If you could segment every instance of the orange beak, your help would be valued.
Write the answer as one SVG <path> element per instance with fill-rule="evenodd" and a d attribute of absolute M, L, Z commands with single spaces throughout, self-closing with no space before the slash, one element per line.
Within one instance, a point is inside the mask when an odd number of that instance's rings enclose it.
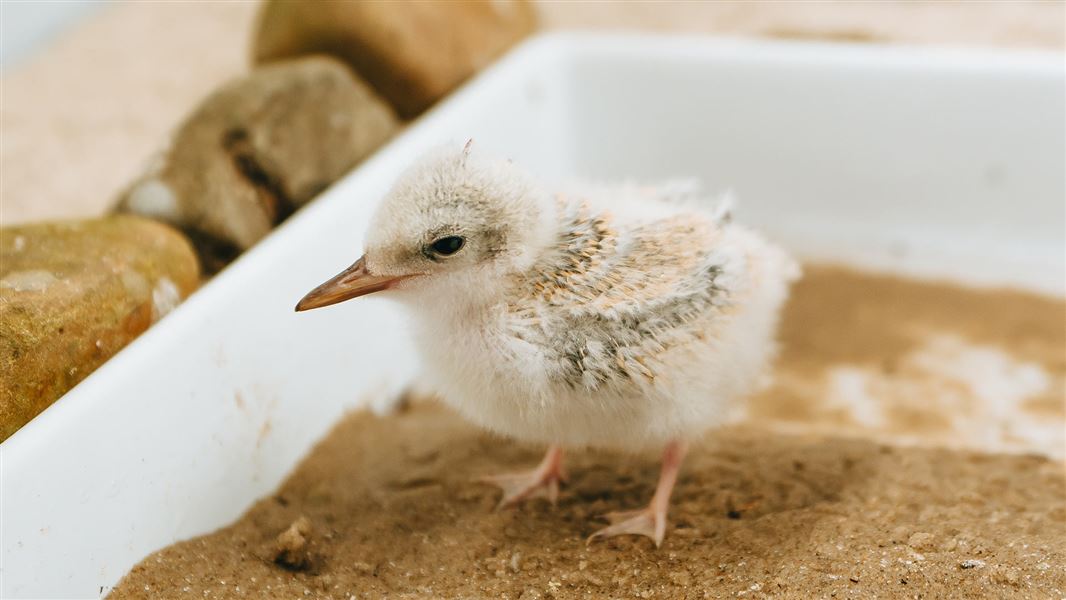
<path fill-rule="evenodd" d="M 385 276 L 373 275 L 367 271 L 364 256 L 342 272 L 314 289 L 301 299 L 294 310 L 298 312 L 327 306 L 365 295 L 389 289 L 409 276 Z"/>

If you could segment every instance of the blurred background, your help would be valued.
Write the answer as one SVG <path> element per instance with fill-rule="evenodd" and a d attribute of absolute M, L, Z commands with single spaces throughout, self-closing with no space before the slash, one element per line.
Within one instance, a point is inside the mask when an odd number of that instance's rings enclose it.
<path fill-rule="evenodd" d="M 94 0 L 47 2 L 6 0 L 1 4 L 3 105 L 0 117 L 3 139 L 0 145 L 2 220 L 7 225 L 44 219 L 95 216 L 103 213 L 113 204 L 116 193 L 136 176 L 167 135 L 195 104 L 224 82 L 249 70 L 259 2 L 102 2 Z M 1057 2 L 564 2 L 540 1 L 533 3 L 540 29 L 644 30 L 902 44 L 926 44 L 1063 50 L 1066 4 Z M 391 3 L 390 10 L 405 11 L 404 3 Z"/>

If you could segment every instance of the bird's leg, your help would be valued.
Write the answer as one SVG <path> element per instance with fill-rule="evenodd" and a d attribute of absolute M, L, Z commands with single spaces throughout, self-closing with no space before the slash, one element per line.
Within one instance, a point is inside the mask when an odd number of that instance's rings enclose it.
<path fill-rule="evenodd" d="M 527 472 L 484 477 L 481 481 L 496 485 L 502 489 L 504 494 L 500 502 L 497 506 L 497 510 L 515 505 L 525 499 L 542 495 L 546 495 L 550 502 L 555 505 L 557 501 L 560 480 L 565 482 L 566 476 L 562 468 L 563 450 L 559 445 L 552 444 L 548 449 L 540 464 L 532 471 Z"/>
<path fill-rule="evenodd" d="M 645 535 L 655 542 L 656 547 L 660 546 L 665 535 L 670 496 L 674 487 L 682 461 L 687 451 L 687 445 L 680 441 L 671 441 L 664 450 L 659 481 L 652 499 L 648 506 L 639 510 L 615 512 L 604 515 L 612 524 L 592 534 L 588 539 L 605 538 L 626 534 Z"/>

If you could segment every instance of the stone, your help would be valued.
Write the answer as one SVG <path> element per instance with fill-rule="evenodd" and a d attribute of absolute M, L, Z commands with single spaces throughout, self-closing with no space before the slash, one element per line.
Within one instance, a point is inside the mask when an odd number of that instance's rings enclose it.
<path fill-rule="evenodd" d="M 908 537 L 908 545 L 912 548 L 920 551 L 933 549 L 935 545 L 935 536 L 926 532 L 917 532 Z"/>
<path fill-rule="evenodd" d="M 197 246 L 207 271 L 214 272 L 269 233 L 274 226 L 351 169 L 393 135 L 399 126 L 393 110 L 341 63 L 328 57 L 310 57 L 264 66 L 220 88 L 195 109 L 177 129 L 168 148 L 160 153 L 142 176 L 123 193 L 117 209 L 158 219 L 183 229 Z"/>
<path fill-rule="evenodd" d="M 311 559 L 309 553 L 309 545 L 312 532 L 312 522 L 305 516 L 301 516 L 286 529 L 276 537 L 275 544 L 275 551 L 274 562 L 279 565 L 291 570 L 304 570 L 310 566 Z"/>
<path fill-rule="evenodd" d="M 104 219 L 19 226 L 0 229 L 0 441 L 7 438 L 178 304 L 199 285 L 199 265 L 188 239 L 168 226 L 134 216 L 115 216 Z"/>
<path fill-rule="evenodd" d="M 531 3 L 525 0 L 422 2 L 296 2 L 289 0 L 267 0 L 262 7 L 253 44 L 254 61 L 263 63 L 294 56 L 323 53 L 340 57 L 366 80 L 406 118 L 414 117 L 492 61 L 536 27 L 536 13 Z"/>

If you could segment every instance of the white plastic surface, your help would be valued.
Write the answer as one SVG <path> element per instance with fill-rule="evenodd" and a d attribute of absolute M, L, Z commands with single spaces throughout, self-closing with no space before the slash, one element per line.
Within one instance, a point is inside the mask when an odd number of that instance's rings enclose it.
<path fill-rule="evenodd" d="M 1060 55 L 622 36 L 554 35 L 531 40 L 442 104 L 283 226 L 0 447 L 0 598 L 90 598 L 105 594 L 130 567 L 152 550 L 230 523 L 256 498 L 268 493 L 344 412 L 374 400 L 388 402 L 417 371 L 400 308 L 373 298 L 297 315 L 292 307 L 302 294 L 359 256 L 366 219 L 394 176 L 422 151 L 442 141 L 473 138 L 480 147 L 506 154 L 551 181 L 575 176 L 609 179 L 699 176 L 713 187 L 732 188 L 740 199 L 739 219 L 763 228 L 804 256 L 979 283 L 1015 285 L 1063 295 L 1066 274 L 1065 77 Z"/>

